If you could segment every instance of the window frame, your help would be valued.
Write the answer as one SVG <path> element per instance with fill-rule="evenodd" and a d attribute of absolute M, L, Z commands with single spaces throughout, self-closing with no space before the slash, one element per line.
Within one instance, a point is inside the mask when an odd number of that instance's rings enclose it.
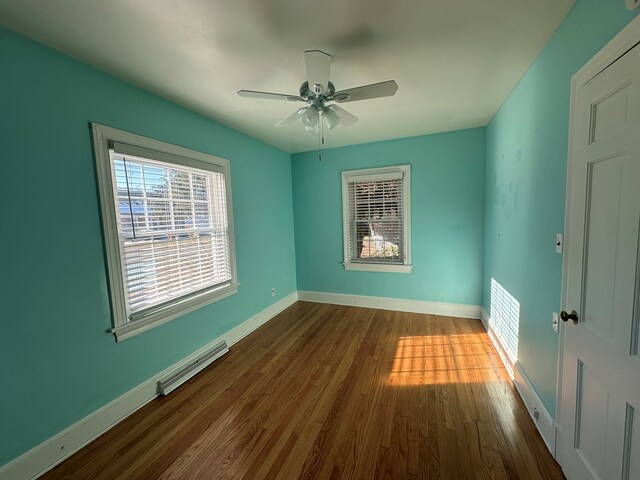
<path fill-rule="evenodd" d="M 238 287 L 233 215 L 233 209 L 229 160 L 117 129 L 92 122 L 90 124 L 92 132 L 94 152 L 106 262 L 112 322 L 112 327 L 108 332 L 114 334 L 117 343 L 161 325 L 202 307 L 237 293 Z M 224 174 L 231 278 L 229 282 L 217 288 L 199 293 L 193 292 L 135 313 L 132 321 L 127 314 L 126 307 L 125 282 L 122 265 L 123 259 L 118 228 L 118 205 L 114 188 L 115 180 L 109 151 L 111 142 L 126 144 L 137 148 L 155 151 L 161 156 L 161 161 L 179 166 L 193 167 Z"/>
<path fill-rule="evenodd" d="M 345 270 L 398 273 L 411 273 L 413 266 L 411 262 L 410 236 L 411 230 L 411 203 L 410 198 L 411 170 L 410 165 L 393 166 L 345 171 L 341 172 L 342 183 L 343 237 L 343 266 Z M 403 240 L 404 258 L 402 264 L 395 264 L 371 261 L 359 261 L 355 262 L 350 260 L 349 243 L 349 197 L 348 193 L 349 179 L 358 176 L 365 177 L 373 175 L 387 174 L 402 173 L 403 231 Z"/>

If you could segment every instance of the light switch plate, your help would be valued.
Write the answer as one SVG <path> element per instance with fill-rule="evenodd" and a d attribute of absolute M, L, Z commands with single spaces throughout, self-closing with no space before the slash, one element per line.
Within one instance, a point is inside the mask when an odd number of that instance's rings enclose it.
<path fill-rule="evenodd" d="M 553 330 L 557 333 L 559 332 L 558 327 L 559 329 L 559 315 L 557 312 L 553 312 L 553 316 L 552 325 Z"/>
<path fill-rule="evenodd" d="M 563 236 L 561 233 L 557 233 L 559 234 L 556 234 L 556 253 L 561 254 L 563 253 Z"/>

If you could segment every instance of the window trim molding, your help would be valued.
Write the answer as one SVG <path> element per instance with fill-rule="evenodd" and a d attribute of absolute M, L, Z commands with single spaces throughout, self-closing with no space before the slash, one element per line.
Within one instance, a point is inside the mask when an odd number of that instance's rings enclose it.
<path fill-rule="evenodd" d="M 222 286 L 198 296 L 195 298 L 191 298 L 176 302 L 166 307 L 152 312 L 137 320 L 128 322 L 110 329 L 110 333 L 113 333 L 117 342 L 120 342 L 177 318 L 212 303 L 237 293 L 239 283 L 234 283 Z"/>
<path fill-rule="evenodd" d="M 345 270 L 352 271 L 384 272 L 389 273 L 411 273 L 413 265 L 397 264 L 371 263 L 355 262 L 343 262 L 343 266 Z"/>
<path fill-rule="evenodd" d="M 167 322 L 209 304 L 237 293 L 238 288 L 231 185 L 229 160 L 99 124 L 91 122 L 91 126 L 101 217 L 101 225 L 104 241 L 112 325 L 108 332 L 113 333 L 117 342 L 124 340 Z M 180 159 L 193 160 L 221 168 L 225 183 L 230 260 L 231 266 L 231 280 L 227 283 L 198 295 L 179 299 L 147 314 L 134 321 L 129 320 L 126 311 L 125 289 L 121 259 L 120 242 L 117 226 L 117 215 L 113 184 L 113 177 L 109 152 L 110 142 L 118 142 L 152 150 L 176 157 L 176 164 L 181 164 Z"/>
<path fill-rule="evenodd" d="M 413 266 L 411 262 L 411 243 L 410 239 L 411 225 L 411 165 L 402 165 L 345 171 L 341 171 L 342 185 L 342 203 L 343 253 L 343 266 L 345 270 L 356 271 L 399 273 L 411 273 Z M 369 261 L 349 261 L 348 239 L 349 209 L 348 186 L 349 178 L 388 174 L 402 172 L 403 198 L 403 245 L 405 256 L 402 264 L 398 264 Z"/>

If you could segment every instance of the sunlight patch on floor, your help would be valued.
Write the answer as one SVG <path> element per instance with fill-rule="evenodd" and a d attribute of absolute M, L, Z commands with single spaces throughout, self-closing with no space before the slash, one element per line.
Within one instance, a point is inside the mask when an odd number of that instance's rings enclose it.
<path fill-rule="evenodd" d="M 398 338 L 396 350 L 388 380 L 390 384 L 398 386 L 467 383 L 483 383 L 499 381 L 499 373 L 486 351 L 482 337 L 476 334 L 464 334 L 462 335 L 440 335 L 406 336 Z"/>

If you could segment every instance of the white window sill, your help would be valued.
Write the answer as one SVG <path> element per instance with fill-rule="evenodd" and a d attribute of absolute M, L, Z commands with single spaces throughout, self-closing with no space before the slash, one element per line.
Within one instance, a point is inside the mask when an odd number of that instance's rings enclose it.
<path fill-rule="evenodd" d="M 413 265 L 386 264 L 378 263 L 343 262 L 344 270 L 362 271 L 377 272 L 402 273 L 411 273 Z"/>
<path fill-rule="evenodd" d="M 116 327 L 109 331 L 116 337 L 116 342 L 120 342 L 149 330 L 202 307 L 237 293 L 239 283 L 226 285 L 198 296 L 168 306 L 160 310 L 152 311 L 138 319 Z"/>

